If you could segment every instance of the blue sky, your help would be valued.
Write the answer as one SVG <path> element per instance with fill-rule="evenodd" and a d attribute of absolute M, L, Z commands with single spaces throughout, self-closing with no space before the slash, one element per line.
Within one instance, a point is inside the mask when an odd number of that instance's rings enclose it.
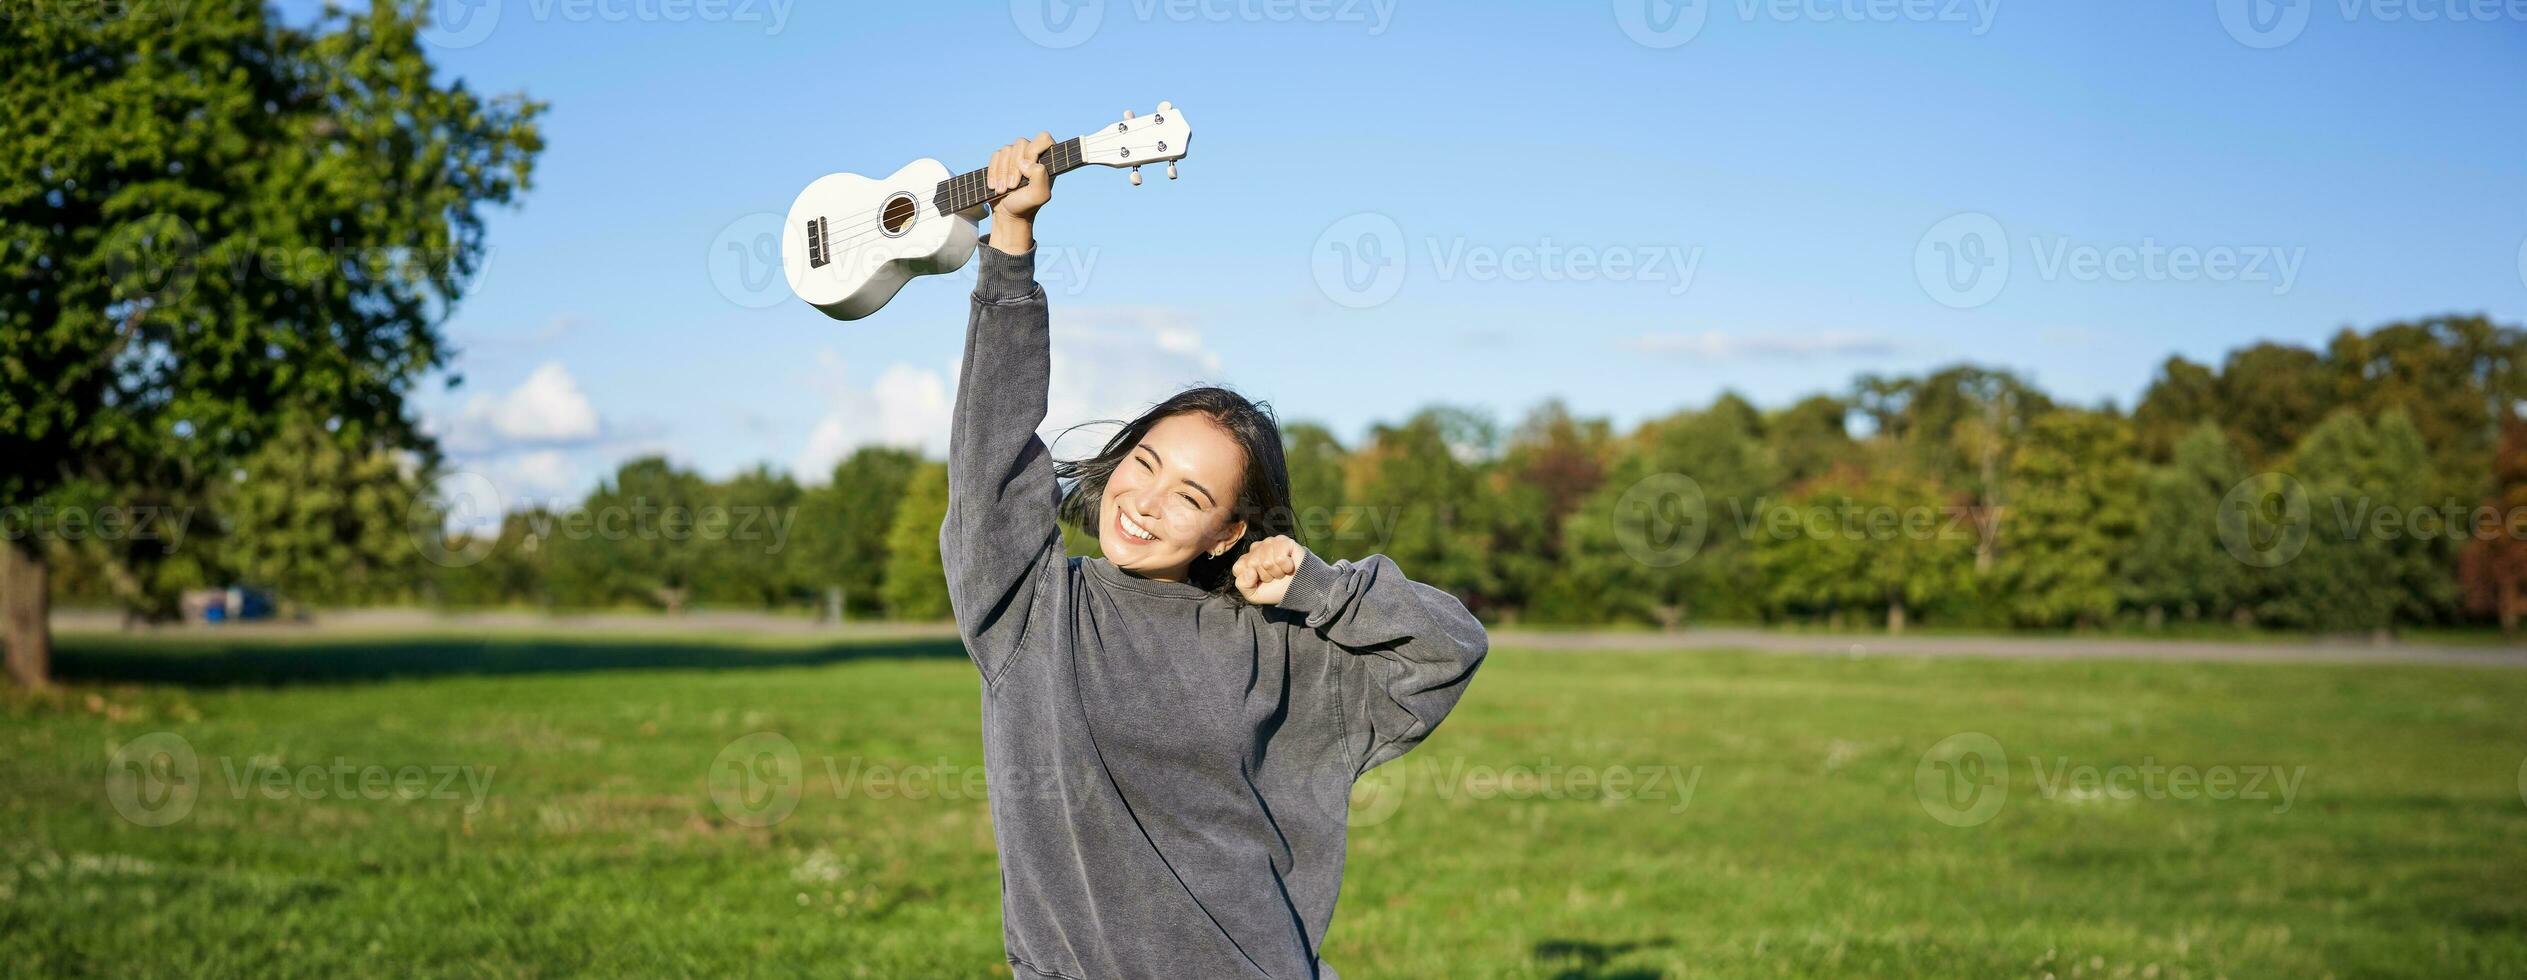
<path fill-rule="evenodd" d="M 1626 425 L 1736 389 L 1764 404 L 1960 359 L 2012 367 L 2070 399 L 2131 403 L 2169 352 L 2205 359 L 2262 338 L 2317 343 L 2337 329 L 2456 310 L 2527 321 L 2527 2 L 2455 0 L 2072 4 L 1969 0 L 1849 0 L 1475 4 L 1374 0 L 1028 0 L 970 5 L 634 0 L 444 0 L 437 60 L 480 91 L 522 90 L 550 102 L 546 151 L 523 207 L 493 216 L 490 267 L 449 324 L 464 385 L 430 384 L 419 401 L 461 465 L 489 476 L 513 499 L 577 495 L 628 455 L 657 451 L 716 476 L 759 463 L 811 470 L 868 441 L 941 447 L 965 309 L 962 281 L 919 280 L 874 318 L 839 323 L 785 296 L 776 273 L 743 258 L 806 182 L 829 171 L 884 174 L 919 156 L 969 170 L 1006 139 L 1041 128 L 1066 138 L 1172 99 L 1197 133 L 1180 181 L 1092 168 L 1065 177 L 1039 224 L 1058 333 L 1054 423 L 1121 414 L 1191 380 L 1224 381 L 1350 438 L 1435 401 L 1489 408 L 1506 423 L 1547 397 Z"/>

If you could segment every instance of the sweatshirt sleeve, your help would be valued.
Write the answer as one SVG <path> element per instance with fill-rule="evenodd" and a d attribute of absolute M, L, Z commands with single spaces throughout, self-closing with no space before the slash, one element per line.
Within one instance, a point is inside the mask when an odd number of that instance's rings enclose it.
<path fill-rule="evenodd" d="M 1056 481 L 1048 448 L 1035 432 L 1046 417 L 1050 366 L 1047 300 L 1034 278 L 1034 252 L 1013 256 L 985 245 L 972 302 L 952 421 L 949 456 L 949 503 L 939 542 L 953 611 L 966 647 L 988 683 L 1016 657 L 1061 554 Z"/>
<path fill-rule="evenodd" d="M 1360 773 L 1407 753 L 1431 733 L 1459 701 L 1489 648 L 1485 629 L 1457 598 L 1440 589 L 1407 579 L 1391 559 L 1377 554 L 1358 562 L 1325 562 L 1309 551 L 1279 606 L 1304 617 L 1304 624 L 1349 654 L 1364 658 L 1359 674 L 1370 682 L 1352 693 L 1354 710 L 1367 719 L 1369 737 Z"/>

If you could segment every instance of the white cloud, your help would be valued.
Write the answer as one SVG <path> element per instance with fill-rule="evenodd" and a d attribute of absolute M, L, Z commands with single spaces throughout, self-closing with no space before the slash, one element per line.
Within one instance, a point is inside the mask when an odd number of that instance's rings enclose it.
<path fill-rule="evenodd" d="M 1066 427 L 1082 422 L 1128 418 L 1189 385 L 1217 380 L 1223 369 L 1222 359 L 1208 348 L 1189 316 L 1178 311 L 1148 307 L 1071 308 L 1056 313 L 1052 341 L 1051 382 L 1044 436 L 1051 441 Z M 835 464 L 863 445 L 914 447 L 934 458 L 945 458 L 953 403 L 954 369 L 932 370 L 901 363 L 890 365 L 870 385 L 855 384 L 841 355 L 831 350 L 819 353 L 815 383 L 829 404 L 793 463 L 793 473 L 804 482 L 823 481 Z M 1072 439 L 1102 439 L 1106 433 L 1084 430 Z M 1075 443 L 1056 446 L 1058 453 L 1081 452 Z"/>
<path fill-rule="evenodd" d="M 951 401 L 945 373 L 898 363 L 884 369 L 873 384 L 865 387 L 852 383 L 844 359 L 831 349 L 818 354 L 816 384 L 827 399 L 828 409 L 811 430 L 805 447 L 793 462 L 792 473 L 802 482 L 819 483 L 829 476 L 834 465 L 862 446 L 879 445 L 915 448 L 936 458 L 945 456 Z"/>
<path fill-rule="evenodd" d="M 446 529 L 476 534 L 496 533 L 503 515 L 539 505 L 565 509 L 580 499 L 586 489 L 579 468 L 560 450 L 539 450 L 460 465 L 440 474 L 435 490 L 439 504 L 445 508 Z"/>
<path fill-rule="evenodd" d="M 604 428 L 596 411 L 567 369 L 556 361 L 542 365 L 517 387 L 500 396 L 480 395 L 468 402 L 461 414 L 439 434 L 450 450 L 466 454 L 494 453 L 521 449 L 581 445 L 594 441 Z"/>
<path fill-rule="evenodd" d="M 1060 316 L 1053 332 L 1051 393 L 1045 433 L 1048 440 L 1075 423 L 1132 418 L 1152 404 L 1196 384 L 1219 382 L 1224 369 L 1221 357 L 1208 349 L 1189 316 L 1179 311 L 1152 307 L 1088 308 Z M 1082 430 L 1072 440 L 1101 440 L 1111 432 Z M 1056 447 L 1061 453 L 1072 454 L 1087 451 L 1071 444 Z"/>
<path fill-rule="evenodd" d="M 537 450 L 489 460 L 479 461 L 461 471 L 480 474 L 496 492 L 502 507 L 512 511 L 539 504 L 564 508 L 579 500 L 587 490 L 587 481 L 578 465 L 564 452 L 556 450 Z"/>
<path fill-rule="evenodd" d="M 1707 330 L 1698 333 L 1675 331 L 1649 333 L 1620 341 L 1620 346 L 1637 352 L 1710 360 L 1799 358 L 1882 355 L 1897 352 L 1898 344 L 1878 335 L 1846 331 L 1740 336 Z"/>

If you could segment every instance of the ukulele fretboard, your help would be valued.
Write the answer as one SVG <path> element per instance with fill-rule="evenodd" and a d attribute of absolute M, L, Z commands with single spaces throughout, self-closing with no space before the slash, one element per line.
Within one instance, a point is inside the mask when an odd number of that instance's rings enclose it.
<path fill-rule="evenodd" d="M 955 214 L 969 210 L 1002 196 L 989 191 L 986 170 L 975 170 L 951 178 L 939 184 L 932 202 L 940 214 Z M 1055 144 L 1039 157 L 1051 175 L 1060 175 L 1083 165 L 1080 138 L 1074 138 Z"/>

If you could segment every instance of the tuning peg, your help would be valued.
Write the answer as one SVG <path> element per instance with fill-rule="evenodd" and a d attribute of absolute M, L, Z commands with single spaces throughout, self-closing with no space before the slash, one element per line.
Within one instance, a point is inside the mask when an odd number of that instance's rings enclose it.
<path fill-rule="evenodd" d="M 1166 171 L 1168 179 L 1173 180 L 1177 179 L 1178 175 L 1177 164 L 1173 161 L 1167 162 Z"/>
<path fill-rule="evenodd" d="M 1161 101 L 1157 107 L 1158 111 L 1172 111 L 1172 103 L 1167 101 Z"/>
<path fill-rule="evenodd" d="M 1123 113 L 1123 118 L 1129 120 L 1135 117 L 1135 114 L 1133 110 L 1126 109 Z"/>
<path fill-rule="evenodd" d="M 1131 185 L 1139 187 L 1142 183 L 1142 177 L 1138 166 L 1130 167 L 1129 178 Z"/>

